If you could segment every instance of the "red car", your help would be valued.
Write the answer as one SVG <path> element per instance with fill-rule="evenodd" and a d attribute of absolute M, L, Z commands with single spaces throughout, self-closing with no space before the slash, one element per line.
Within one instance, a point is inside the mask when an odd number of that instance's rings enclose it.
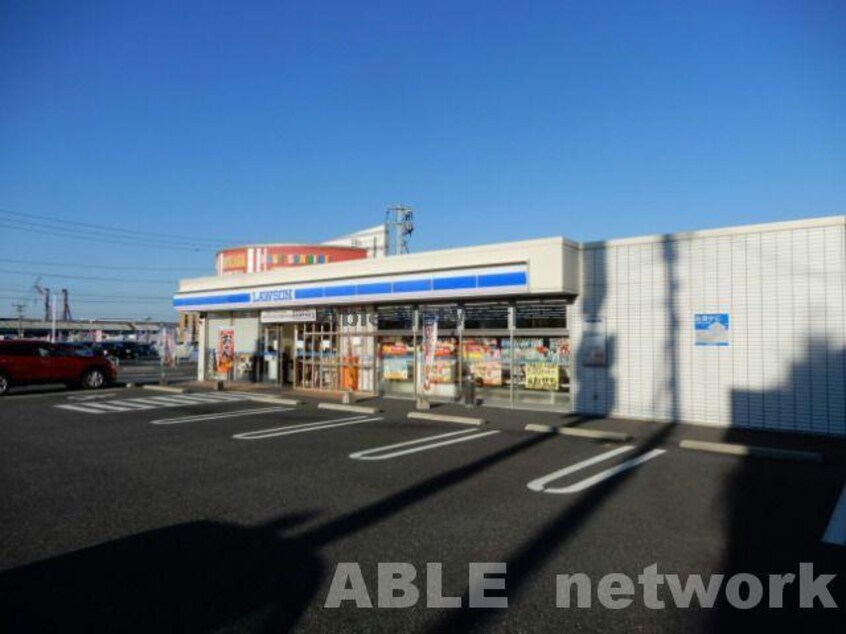
<path fill-rule="evenodd" d="M 117 369 L 113 361 L 101 353 L 64 344 L 55 344 L 41 341 L 19 340 L 0 341 L 0 395 L 5 394 L 11 386 L 45 383 L 64 383 L 70 386 L 92 389 L 100 388 L 115 380 L 117 375 Z"/>

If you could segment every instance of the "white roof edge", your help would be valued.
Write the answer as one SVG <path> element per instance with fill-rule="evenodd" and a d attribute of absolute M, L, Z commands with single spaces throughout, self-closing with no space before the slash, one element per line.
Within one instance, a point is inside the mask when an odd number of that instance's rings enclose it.
<path fill-rule="evenodd" d="M 505 242 L 421 252 L 383 257 L 308 265 L 304 267 L 295 267 L 299 271 L 306 269 L 315 274 L 314 279 L 332 279 L 334 271 L 341 271 L 341 277 L 350 277 L 350 271 L 346 269 L 352 266 L 368 264 L 376 261 L 384 265 L 389 262 L 406 262 L 419 258 L 425 265 L 424 270 L 436 270 L 440 267 L 435 263 L 439 257 L 455 254 L 467 255 L 488 253 L 504 249 L 510 250 L 555 244 L 580 249 L 579 243 L 561 236 L 512 242 Z M 179 286 L 194 284 L 215 283 L 222 289 L 243 286 L 258 286 L 269 283 L 277 283 L 273 278 L 286 270 L 284 267 L 255 273 L 237 273 L 220 276 L 214 275 L 195 278 L 183 278 L 179 280 Z M 194 292 L 178 290 L 177 294 L 185 292 Z"/>
<path fill-rule="evenodd" d="M 623 246 L 643 243 L 660 242 L 671 240 L 677 241 L 697 238 L 756 233 L 767 231 L 779 231 L 826 226 L 846 225 L 846 215 L 836 215 L 823 217 L 744 225 L 731 227 L 700 230 L 670 234 L 656 234 L 644 236 L 622 238 L 600 241 L 587 242 L 582 244 L 582 249 L 593 249 L 611 246 Z"/>
<path fill-rule="evenodd" d="M 325 243 L 285 242 L 267 242 L 265 243 L 254 243 L 223 247 L 217 250 L 217 254 L 232 250 L 252 248 L 281 247 L 292 247 L 315 248 L 323 246 L 332 246 L 333 248 L 366 250 L 360 247 L 356 247 L 339 245 L 329 245 Z"/>

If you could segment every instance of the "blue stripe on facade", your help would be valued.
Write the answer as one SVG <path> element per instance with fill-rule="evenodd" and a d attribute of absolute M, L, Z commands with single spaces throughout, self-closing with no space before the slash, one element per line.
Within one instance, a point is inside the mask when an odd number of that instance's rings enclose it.
<path fill-rule="evenodd" d="M 294 298 L 297 300 L 355 296 L 360 295 L 389 295 L 393 293 L 412 293 L 436 291 L 521 286 L 527 285 L 528 281 L 527 271 L 484 274 L 476 276 L 462 276 L 405 280 L 393 282 L 377 282 L 353 285 L 322 287 L 311 287 L 294 289 Z M 228 304 L 250 304 L 251 294 L 247 292 L 226 295 L 174 298 L 173 303 L 174 307 L 181 307 Z"/>
<path fill-rule="evenodd" d="M 295 299 L 306 299 L 321 298 L 323 297 L 324 289 L 319 287 L 314 287 L 310 288 L 295 289 Z"/>
<path fill-rule="evenodd" d="M 239 293 L 237 294 L 203 297 L 176 298 L 172 301 L 174 306 L 185 306 L 208 305 L 226 304 L 235 303 L 250 303 L 250 293 Z"/>
<path fill-rule="evenodd" d="M 383 283 L 375 283 L 361 284 L 357 286 L 357 295 L 380 294 L 390 294 L 392 291 L 392 287 L 390 282 L 385 282 Z"/>
<path fill-rule="evenodd" d="M 393 293 L 422 292 L 431 291 L 432 281 L 431 279 L 419 279 L 415 280 L 410 280 L 394 282 L 393 285 Z"/>
<path fill-rule="evenodd" d="M 335 297 L 352 296 L 356 294 L 356 287 L 353 285 L 349 285 L 345 286 L 341 286 L 327 287 L 324 289 L 325 293 L 324 292 L 325 297 Z"/>
<path fill-rule="evenodd" d="M 477 287 L 477 280 L 476 276 L 459 276 L 461 277 L 434 278 L 433 283 L 433 290 L 451 290 L 473 288 Z"/>
<path fill-rule="evenodd" d="M 527 284 L 527 276 L 526 272 L 508 272 L 510 273 L 487 274 L 478 276 L 478 284 L 479 288 L 497 287 L 506 286 L 519 286 Z"/>

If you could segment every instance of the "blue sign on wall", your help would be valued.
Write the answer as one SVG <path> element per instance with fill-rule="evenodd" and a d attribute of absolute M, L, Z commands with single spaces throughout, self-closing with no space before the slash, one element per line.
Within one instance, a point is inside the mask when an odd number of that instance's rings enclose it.
<path fill-rule="evenodd" d="M 700 346 L 728 346 L 730 333 L 730 318 L 728 313 L 698 313 L 694 315 L 695 339 L 695 345 Z"/>

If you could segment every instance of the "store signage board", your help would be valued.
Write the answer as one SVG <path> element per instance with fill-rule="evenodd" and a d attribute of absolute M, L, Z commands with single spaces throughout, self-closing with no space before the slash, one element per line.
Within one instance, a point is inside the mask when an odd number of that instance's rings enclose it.
<path fill-rule="evenodd" d="M 287 309 L 265 310 L 261 312 L 261 323 L 292 323 L 315 322 L 317 317 L 315 309 Z"/>
<path fill-rule="evenodd" d="M 730 317 L 729 313 L 696 313 L 694 317 L 695 346 L 729 346 L 730 340 Z"/>
<path fill-rule="evenodd" d="M 332 281 L 324 283 L 272 286 L 249 289 L 233 288 L 227 291 L 213 291 L 208 294 L 195 293 L 177 294 L 174 298 L 174 307 L 181 311 L 214 310 L 281 307 L 285 305 L 298 306 L 326 305 L 436 298 L 440 299 L 525 293 L 530 290 L 528 269 L 525 265 L 510 265 L 501 267 L 486 267 L 448 270 L 435 273 L 411 273 L 393 276 L 379 276 Z"/>

